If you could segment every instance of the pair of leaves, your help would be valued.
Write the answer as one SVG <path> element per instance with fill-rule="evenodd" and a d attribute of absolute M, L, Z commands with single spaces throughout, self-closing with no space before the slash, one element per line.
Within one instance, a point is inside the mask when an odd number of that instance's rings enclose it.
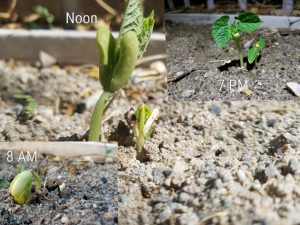
<path fill-rule="evenodd" d="M 260 36 L 255 43 L 255 46 L 251 46 L 248 50 L 248 54 L 247 59 L 248 57 L 248 62 L 251 64 L 255 61 L 258 56 L 259 56 L 261 49 L 265 47 L 265 40 L 264 38 Z"/>
<path fill-rule="evenodd" d="M 242 13 L 235 17 L 235 19 L 239 21 L 234 23 L 230 25 L 228 23 L 230 17 L 227 15 L 222 16 L 216 20 L 212 26 L 212 35 L 214 39 L 215 42 L 219 48 L 226 46 L 230 40 L 233 34 L 238 31 L 247 32 L 252 32 L 256 30 L 261 24 L 262 22 L 259 17 L 255 13 L 249 12 L 244 12 L 246 13 Z"/>
<path fill-rule="evenodd" d="M 107 26 L 102 26 L 97 33 L 97 38 L 100 54 L 100 81 L 104 89 L 105 90 L 113 93 L 122 88 L 131 75 L 138 61 L 142 56 L 150 40 L 150 37 L 152 33 L 154 24 L 154 13 L 152 12 L 149 17 L 145 18 L 143 16 L 143 9 L 141 4 L 141 0 L 128 0 L 126 3 L 126 8 L 118 39 L 116 41 Z"/>

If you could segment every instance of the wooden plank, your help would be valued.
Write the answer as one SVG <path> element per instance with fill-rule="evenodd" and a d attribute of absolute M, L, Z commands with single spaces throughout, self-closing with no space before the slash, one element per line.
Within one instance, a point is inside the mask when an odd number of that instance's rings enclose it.
<path fill-rule="evenodd" d="M 98 161 L 104 161 L 107 157 L 111 158 L 115 161 L 119 160 L 118 159 L 118 146 L 115 144 L 95 142 L 0 142 L 0 151 L 22 151 L 35 152 L 43 154 L 64 157 L 89 157 Z"/>
<path fill-rule="evenodd" d="M 54 30 L 18 30 L 0 29 L 0 58 L 5 59 L 9 59 L 11 58 L 25 60 L 31 62 L 39 61 L 39 52 L 44 51 L 57 59 L 59 63 L 66 64 L 66 63 L 77 64 L 84 64 L 89 63 L 98 65 L 98 49 L 96 41 L 96 31 L 87 31 L 81 32 L 64 30 L 66 31 Z M 145 51 L 145 56 L 165 53 L 165 35 L 162 33 L 153 33 L 152 37 L 146 52 Z M 115 37 L 119 34 L 113 33 Z"/>
<path fill-rule="evenodd" d="M 166 16 L 166 20 L 172 21 L 175 22 L 179 22 L 196 25 L 199 24 L 211 24 L 219 17 L 224 14 L 185 14 L 167 13 Z M 290 22 L 299 20 L 300 18 L 300 17 L 277 16 L 268 16 L 260 15 L 260 17 L 263 21 L 262 28 L 289 28 Z M 300 22 L 299 22 L 292 24 L 290 28 L 299 29 L 300 29 Z M 231 14 L 229 16 L 231 17 L 230 22 L 232 22 L 235 15 Z"/>

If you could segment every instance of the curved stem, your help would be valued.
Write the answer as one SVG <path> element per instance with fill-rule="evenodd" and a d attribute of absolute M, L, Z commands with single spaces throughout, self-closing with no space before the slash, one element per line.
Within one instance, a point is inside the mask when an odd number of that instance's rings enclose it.
<path fill-rule="evenodd" d="M 99 141 L 99 137 L 101 133 L 101 125 L 103 113 L 107 102 L 109 99 L 113 94 L 113 93 L 105 91 L 104 91 L 97 102 L 93 111 L 90 127 L 89 141 Z"/>
<path fill-rule="evenodd" d="M 139 119 L 139 127 L 138 131 L 139 131 L 137 142 L 137 152 L 139 156 L 141 153 L 142 148 L 144 143 L 144 132 L 145 116 L 146 116 L 145 114 L 145 110 L 143 107 L 140 112 Z"/>
<path fill-rule="evenodd" d="M 240 65 L 242 69 L 244 67 L 243 58 L 243 54 L 241 48 L 239 40 L 240 41 L 239 37 L 238 39 L 235 39 L 236 47 L 237 47 L 240 60 Z"/>

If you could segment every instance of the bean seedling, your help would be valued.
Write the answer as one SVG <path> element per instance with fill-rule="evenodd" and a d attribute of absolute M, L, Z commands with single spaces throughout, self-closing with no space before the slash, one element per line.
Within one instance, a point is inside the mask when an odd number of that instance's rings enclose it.
<path fill-rule="evenodd" d="M 27 170 L 20 173 L 15 177 L 10 186 L 9 191 L 9 192 L 13 198 L 16 203 L 21 205 L 26 203 L 31 193 L 32 189 L 32 182 L 33 178 L 36 180 L 35 187 L 36 190 L 39 190 L 41 187 L 41 179 L 39 175 L 37 173 L 30 170 Z"/>
<path fill-rule="evenodd" d="M 114 38 L 108 26 L 104 25 L 100 27 L 97 33 L 97 39 L 99 50 L 100 63 L 99 67 L 100 74 L 99 76 L 100 82 L 103 88 L 103 92 L 96 104 L 92 116 L 90 128 L 89 141 L 99 141 L 99 137 L 101 133 L 101 123 L 103 114 L 107 103 L 115 93 L 122 89 L 127 81 L 130 77 L 138 62 L 142 56 L 150 40 L 150 37 L 152 33 L 154 24 L 154 12 L 152 11 L 149 17 L 145 18 L 143 16 L 143 11 L 141 3 L 141 0 L 127 0 L 125 13 L 120 30 L 118 39 Z"/>
<path fill-rule="evenodd" d="M 263 21 L 261 21 L 258 15 L 254 13 L 250 12 L 244 12 L 235 17 L 235 19 L 232 24 L 228 24 L 230 17 L 227 15 L 222 16 L 215 21 L 212 26 L 212 35 L 215 42 L 219 48 L 224 47 L 228 45 L 231 39 L 235 42 L 239 57 L 240 63 L 241 68 L 244 68 L 243 55 L 242 48 L 240 42 L 242 32 L 246 32 L 248 33 L 256 31 Z M 260 53 L 261 49 L 265 47 L 265 40 L 261 35 L 254 41 L 254 45 L 250 46 L 248 50 L 247 56 L 249 64 L 251 64 L 256 60 Z"/>
<path fill-rule="evenodd" d="M 21 113 L 27 119 L 31 119 L 36 115 L 37 107 L 37 103 L 35 99 L 32 96 L 28 95 L 20 94 L 16 94 L 18 95 L 14 95 L 15 98 L 22 101 L 23 102 L 25 102 L 25 106 Z"/>
<path fill-rule="evenodd" d="M 128 124 L 132 127 L 133 133 L 136 138 L 136 144 L 137 158 L 140 160 L 144 160 L 146 157 L 144 153 L 143 148 L 145 141 L 149 138 L 150 138 L 153 128 L 154 121 L 157 119 L 159 113 L 158 109 L 151 110 L 146 104 L 141 104 L 138 108 L 129 119 L 127 114 L 127 120 Z"/>

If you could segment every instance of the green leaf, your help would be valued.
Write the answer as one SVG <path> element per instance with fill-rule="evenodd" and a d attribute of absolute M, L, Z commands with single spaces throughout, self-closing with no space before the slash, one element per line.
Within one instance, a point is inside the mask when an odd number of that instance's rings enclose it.
<path fill-rule="evenodd" d="M 230 40 L 232 34 L 232 30 L 230 26 L 229 27 L 228 22 L 230 18 L 228 15 L 226 15 L 217 19 L 212 26 L 212 35 L 214 39 L 215 42 L 219 48 L 226 46 Z"/>
<path fill-rule="evenodd" d="M 34 12 L 35 12 L 42 15 L 49 15 L 49 12 L 47 8 L 41 5 L 38 5 L 34 7 Z"/>
<path fill-rule="evenodd" d="M 136 34 L 138 38 L 139 42 L 139 51 L 138 60 L 141 58 L 150 40 L 150 37 L 152 33 L 155 21 L 154 18 L 154 14 L 153 10 L 149 16 L 150 17 L 144 18 L 143 15 L 143 10 L 141 2 L 141 0 L 127 0 L 125 13 L 122 24 L 121 26 L 119 39 L 128 32 L 133 30 Z M 118 46 L 117 48 L 117 52 L 119 51 Z"/>
<path fill-rule="evenodd" d="M 140 59 L 145 51 L 147 46 L 150 41 L 151 35 L 152 34 L 155 21 L 154 18 L 154 12 L 153 10 L 149 16 L 150 17 L 144 18 L 143 19 L 142 31 L 139 36 L 138 34 L 139 44 L 139 51 L 138 60 Z"/>
<path fill-rule="evenodd" d="M 122 36 L 128 32 L 130 31 L 134 31 L 138 36 L 142 31 L 143 15 L 143 11 L 142 7 L 141 2 L 140 0 L 127 0 L 126 5 L 126 7 L 124 17 L 121 26 L 120 32 L 120 36 Z"/>
<path fill-rule="evenodd" d="M 37 106 L 37 104 L 35 100 L 34 99 L 29 102 L 28 103 L 25 107 L 25 110 L 31 114 L 31 115 L 35 115 L 36 111 L 35 113 Z"/>
<path fill-rule="evenodd" d="M 234 18 L 240 21 L 240 23 L 238 23 L 238 28 L 240 31 L 247 32 L 252 32 L 256 30 L 261 24 L 264 21 L 261 21 L 257 14 L 250 12 L 244 12 L 246 13 L 242 13 Z"/>
<path fill-rule="evenodd" d="M 248 58 L 247 56 L 249 64 L 252 64 L 258 56 L 259 54 L 260 49 L 256 47 L 251 46 L 248 50 Z"/>
<path fill-rule="evenodd" d="M 13 96 L 15 97 L 14 98 L 22 100 L 26 100 L 29 101 L 33 99 L 32 96 L 23 94 L 17 94 Z"/>

